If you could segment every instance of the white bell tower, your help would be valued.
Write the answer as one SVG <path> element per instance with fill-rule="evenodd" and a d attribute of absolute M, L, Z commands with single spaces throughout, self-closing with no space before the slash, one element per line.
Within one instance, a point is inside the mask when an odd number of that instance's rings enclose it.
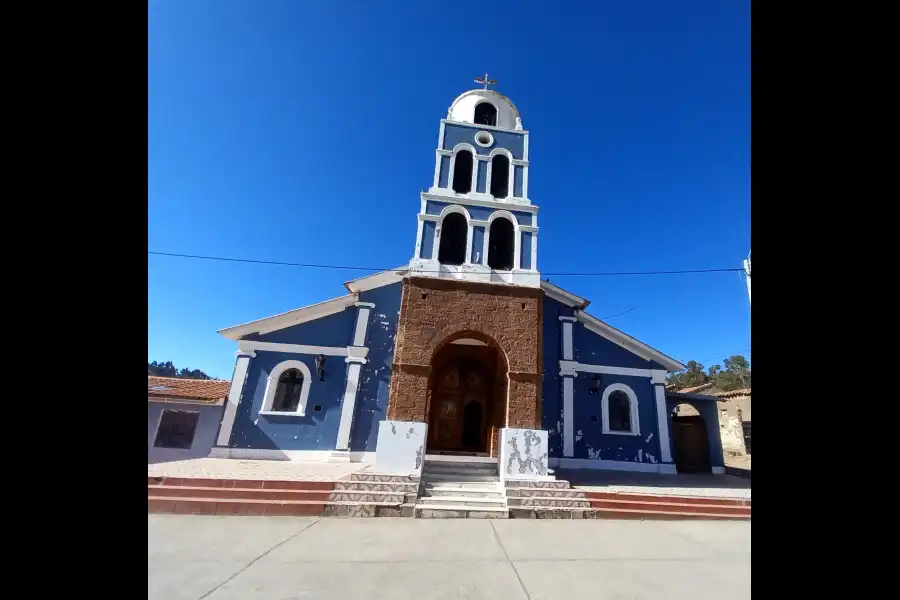
<path fill-rule="evenodd" d="M 415 249 L 409 268 L 411 274 L 451 279 L 540 287 L 540 274 L 537 268 L 538 207 L 532 204 L 528 196 L 528 153 L 529 133 L 523 129 L 520 113 L 510 99 L 488 87 L 497 83 L 486 75 L 475 80 L 484 87 L 463 93 L 454 100 L 445 119 L 441 119 L 432 186 L 422 193 Z"/>

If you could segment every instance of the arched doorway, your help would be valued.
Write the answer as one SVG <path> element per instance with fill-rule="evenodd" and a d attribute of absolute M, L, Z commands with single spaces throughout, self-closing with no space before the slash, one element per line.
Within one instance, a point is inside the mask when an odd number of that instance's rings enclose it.
<path fill-rule="evenodd" d="M 428 421 L 429 425 L 427 450 L 433 452 L 495 455 L 499 430 L 505 423 L 507 378 L 505 358 L 492 342 L 463 334 L 441 345 L 433 356 L 429 390 Z"/>
<path fill-rule="evenodd" d="M 711 467 L 708 432 L 707 425 L 697 409 L 688 403 L 681 403 L 675 407 L 672 413 L 672 433 L 674 462 L 679 473 L 711 473 Z"/>

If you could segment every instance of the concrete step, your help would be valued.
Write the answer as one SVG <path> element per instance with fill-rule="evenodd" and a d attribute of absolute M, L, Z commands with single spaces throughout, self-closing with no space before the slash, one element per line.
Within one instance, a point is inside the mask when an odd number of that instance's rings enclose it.
<path fill-rule="evenodd" d="M 506 488 L 507 497 L 519 497 L 523 498 L 528 497 L 540 497 L 561 499 L 565 498 L 582 499 L 588 498 L 583 491 L 572 489 L 550 488 L 526 488 Z"/>
<path fill-rule="evenodd" d="M 427 469 L 423 471 L 423 478 L 427 479 L 429 477 L 436 475 L 443 475 L 458 476 L 462 478 L 473 476 L 489 476 L 498 477 L 499 481 L 499 474 L 496 470 L 484 469 L 476 469 L 443 468 L 439 469 Z"/>
<path fill-rule="evenodd" d="M 645 494 L 634 494 L 626 492 L 607 492 L 585 491 L 586 498 L 593 500 L 616 500 L 639 501 L 653 503 L 672 503 L 702 505 L 729 506 L 751 506 L 751 499 L 706 497 L 696 496 L 659 495 Z"/>
<path fill-rule="evenodd" d="M 204 498 L 205 497 L 185 498 L 157 497 L 149 496 L 148 501 L 148 513 L 155 513 L 213 515 L 260 516 L 323 516 L 326 502 L 312 501 L 248 500 L 242 499 Z"/>
<path fill-rule="evenodd" d="M 427 505 L 417 504 L 415 508 L 415 516 L 418 518 L 496 518 L 505 519 L 509 517 L 508 509 L 504 508 L 492 508 L 488 507 L 474 508 L 467 508 L 456 505 Z"/>
<path fill-rule="evenodd" d="M 590 500 L 590 508 L 608 510 L 639 510 L 651 512 L 681 514 L 719 515 L 750 518 L 751 514 L 751 508 L 746 506 L 702 504 L 673 502 L 647 502 L 631 500 L 619 499 L 615 500 Z"/>
<path fill-rule="evenodd" d="M 334 488 L 335 482 L 329 481 L 300 481 L 233 479 L 188 478 L 166 477 L 148 477 L 148 486 L 161 487 L 212 487 L 230 489 L 257 489 L 280 490 L 329 491 Z"/>
<path fill-rule="evenodd" d="M 473 509 L 486 507 L 497 508 L 506 508 L 506 499 L 502 497 L 498 498 L 480 498 L 468 496 L 425 496 L 419 498 L 417 502 L 417 506 L 425 507 L 440 506 L 457 506 L 461 509 Z"/>
<path fill-rule="evenodd" d="M 410 482 L 397 483 L 385 482 L 366 482 L 344 481 L 338 481 L 334 483 L 334 491 L 356 491 L 360 492 L 365 491 L 375 493 L 414 493 L 418 490 L 419 484 Z"/>
<path fill-rule="evenodd" d="M 459 483 L 480 482 L 494 482 L 499 483 L 499 476 L 495 475 L 469 474 L 464 474 L 454 473 L 452 474 L 438 473 L 424 475 L 426 483 L 441 482 Z"/>
<path fill-rule="evenodd" d="M 495 491 L 499 493 L 503 493 L 504 489 L 498 482 L 490 481 L 432 481 L 425 481 L 425 489 L 457 489 L 462 488 L 480 491 Z"/>
<path fill-rule="evenodd" d="M 539 488 L 562 489 L 570 489 L 571 486 L 569 481 L 565 480 L 546 480 L 542 481 L 524 480 L 513 480 L 507 479 L 505 482 L 505 486 L 512 489 L 523 488 Z"/>
<path fill-rule="evenodd" d="M 148 497 L 163 498 L 194 498 L 243 500 L 261 500 L 308 501 L 327 502 L 332 492 L 330 491 L 318 491 L 271 489 L 252 489 L 191 486 L 148 486 Z"/>
<path fill-rule="evenodd" d="M 589 511 L 594 514 L 594 518 L 629 519 L 658 520 L 750 520 L 750 516 L 726 515 L 705 512 L 705 513 L 693 512 L 666 512 L 655 510 L 621 509 L 619 508 L 593 508 Z"/>
<path fill-rule="evenodd" d="M 428 497 L 455 497 L 484 498 L 503 499 L 506 497 L 501 490 L 496 490 L 475 488 L 458 486 L 450 487 L 432 487 L 426 486 L 424 495 Z"/>
<path fill-rule="evenodd" d="M 510 507 L 514 506 L 527 507 L 544 507 L 567 508 L 581 508 L 588 509 L 593 506 L 592 502 L 586 499 L 570 498 L 542 497 L 507 497 L 507 503 Z"/>

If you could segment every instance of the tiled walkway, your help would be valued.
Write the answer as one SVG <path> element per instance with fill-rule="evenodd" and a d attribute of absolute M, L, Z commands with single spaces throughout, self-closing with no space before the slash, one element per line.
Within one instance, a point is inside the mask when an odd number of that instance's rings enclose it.
<path fill-rule="evenodd" d="M 272 480 L 295 481 L 333 481 L 349 478 L 351 473 L 364 469 L 369 465 L 362 463 L 322 463 L 262 460 L 248 460 L 213 458 L 194 459 L 153 464 L 148 464 L 148 477 L 168 477 L 191 478 Z"/>

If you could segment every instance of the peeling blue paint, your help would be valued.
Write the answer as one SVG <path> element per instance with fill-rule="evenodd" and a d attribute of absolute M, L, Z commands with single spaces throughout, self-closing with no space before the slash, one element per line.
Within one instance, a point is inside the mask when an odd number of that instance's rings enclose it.
<path fill-rule="evenodd" d="M 257 356 L 251 360 L 246 384 L 237 410 L 229 446 L 233 448 L 296 450 L 333 450 L 336 445 L 342 399 L 346 385 L 347 365 L 342 357 L 327 357 L 325 365 L 325 381 L 320 381 L 316 376 L 314 356 L 279 352 L 257 351 Z M 313 375 L 306 410 L 306 416 L 259 415 L 264 397 L 268 375 L 276 365 L 287 360 L 299 360 L 305 363 Z M 324 345 L 316 339 L 303 339 L 306 344 Z M 316 404 L 323 408 L 318 412 L 312 410 Z M 343 345 L 348 345 L 345 338 Z"/>
<path fill-rule="evenodd" d="M 396 283 L 360 293 L 360 301 L 375 303 L 366 334 L 366 345 L 369 349 L 366 364 L 361 367 L 360 381 L 350 439 L 350 450 L 355 451 L 375 451 L 377 443 L 378 423 L 386 418 L 392 368 L 395 335 L 399 319 L 402 283 Z"/>

